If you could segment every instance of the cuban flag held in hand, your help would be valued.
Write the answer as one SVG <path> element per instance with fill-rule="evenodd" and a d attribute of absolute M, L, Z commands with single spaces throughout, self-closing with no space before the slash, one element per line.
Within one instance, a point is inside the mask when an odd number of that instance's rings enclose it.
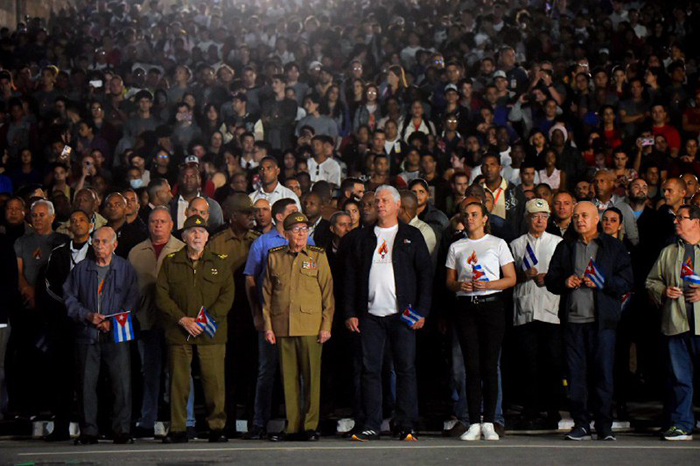
<path fill-rule="evenodd" d="M 412 326 L 424 317 L 419 313 L 413 309 L 410 304 L 401 314 L 400 318 L 410 326 Z"/>
<path fill-rule="evenodd" d="M 114 339 L 115 343 L 118 343 L 130 341 L 134 339 L 134 334 L 132 322 L 131 311 L 119 313 L 112 316 L 112 322 Z"/>
<path fill-rule="evenodd" d="M 196 322 L 210 338 L 214 339 L 218 326 L 218 325 L 208 313 L 202 306 L 195 320 Z"/>
<path fill-rule="evenodd" d="M 605 278 L 597 267 L 594 260 L 591 258 L 589 263 L 585 270 L 584 275 L 590 279 L 594 283 L 598 289 L 602 289 L 605 282 Z"/>
<path fill-rule="evenodd" d="M 538 264 L 538 260 L 534 252 L 534 251 L 529 243 L 527 243 L 526 250 L 523 259 L 523 269 L 526 271 Z"/>
<path fill-rule="evenodd" d="M 684 264 L 682 264 L 680 277 L 684 280 L 693 284 L 700 284 L 700 276 L 694 273 L 690 259 L 689 257 Z"/>

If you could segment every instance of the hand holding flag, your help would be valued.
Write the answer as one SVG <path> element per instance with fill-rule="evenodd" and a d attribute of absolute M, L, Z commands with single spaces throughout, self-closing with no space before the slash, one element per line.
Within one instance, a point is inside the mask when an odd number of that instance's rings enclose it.
<path fill-rule="evenodd" d="M 584 272 L 584 281 L 587 277 L 588 280 L 586 282 L 587 286 L 594 288 L 603 289 L 605 282 L 605 278 L 598 268 L 592 257 Z"/>
<path fill-rule="evenodd" d="M 700 277 L 694 271 L 689 257 L 683 265 L 682 263 L 681 269 L 680 276 L 683 280 L 688 282 L 692 284 L 700 284 Z"/>
<path fill-rule="evenodd" d="M 196 322 L 210 338 L 214 339 L 217 329 L 218 329 L 218 325 L 208 313 L 204 307 L 202 306 L 195 320 Z"/>
<path fill-rule="evenodd" d="M 533 268 L 534 266 L 538 264 L 538 260 L 531 246 L 528 241 L 526 246 L 526 250 L 523 259 L 523 270 L 526 271 Z"/>
<path fill-rule="evenodd" d="M 130 341 L 134 339 L 134 334 L 131 314 L 130 310 L 125 312 L 117 313 L 105 317 L 111 317 L 115 344 L 118 343 Z"/>

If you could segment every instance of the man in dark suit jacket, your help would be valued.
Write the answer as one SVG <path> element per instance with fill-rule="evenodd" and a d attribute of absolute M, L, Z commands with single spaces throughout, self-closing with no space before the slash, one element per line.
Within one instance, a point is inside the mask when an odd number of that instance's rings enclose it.
<path fill-rule="evenodd" d="M 378 214 L 378 224 L 360 231 L 355 238 L 348 253 L 345 269 L 344 305 L 346 325 L 351 331 L 360 333 L 363 356 L 362 397 L 364 420 L 362 431 L 353 435 L 353 440 L 364 441 L 378 439 L 382 420 L 382 406 L 381 373 L 385 344 L 389 340 L 392 350 L 392 357 L 397 375 L 396 421 L 401 440 L 416 440 L 413 428 L 417 415 L 417 395 L 415 366 L 416 346 L 416 330 L 422 328 L 430 308 L 432 287 L 432 271 L 430 254 L 422 235 L 418 229 L 399 222 L 400 194 L 394 187 L 383 185 L 376 189 L 376 202 Z M 421 316 L 411 323 L 402 320 L 402 313 L 410 308 Z"/>

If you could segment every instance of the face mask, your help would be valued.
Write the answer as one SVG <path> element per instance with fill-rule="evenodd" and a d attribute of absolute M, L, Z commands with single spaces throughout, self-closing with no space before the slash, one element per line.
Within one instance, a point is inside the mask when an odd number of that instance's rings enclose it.
<path fill-rule="evenodd" d="M 142 187 L 143 185 L 143 180 L 141 179 L 133 179 L 131 180 L 130 181 L 130 185 L 132 189 L 138 189 Z"/>

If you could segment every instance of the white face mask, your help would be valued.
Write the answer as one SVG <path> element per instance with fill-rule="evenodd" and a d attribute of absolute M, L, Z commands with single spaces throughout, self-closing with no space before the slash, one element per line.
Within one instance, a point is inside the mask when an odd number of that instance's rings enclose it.
<path fill-rule="evenodd" d="M 133 179 L 131 180 L 130 181 L 130 185 L 132 189 L 138 189 L 142 187 L 143 185 L 143 180 L 141 179 Z"/>

